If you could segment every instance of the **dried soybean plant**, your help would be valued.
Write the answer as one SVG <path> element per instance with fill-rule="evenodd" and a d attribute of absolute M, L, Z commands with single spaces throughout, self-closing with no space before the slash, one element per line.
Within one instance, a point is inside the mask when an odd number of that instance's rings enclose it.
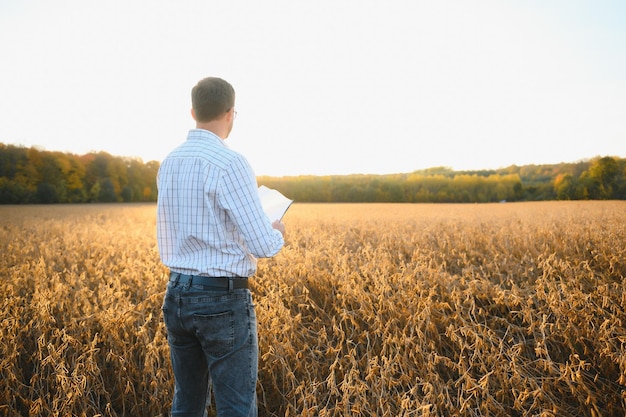
<path fill-rule="evenodd" d="M 90 206 L 40 206 L 2 207 L 1 236 L 2 314 L 0 410 L 0 415 L 10 416 L 23 415 L 37 416 L 66 415 L 79 416 L 166 415 L 166 405 L 171 395 L 167 348 L 159 314 L 164 275 L 155 247 L 153 206 L 94 205 Z"/>
<path fill-rule="evenodd" d="M 289 214 L 290 245 L 283 255 L 262 266 L 257 283 L 260 311 L 264 355 L 265 403 L 268 413 L 282 403 L 279 415 L 388 415 L 550 415 L 559 416 L 624 415 L 624 317 L 625 203 L 587 202 L 464 206 L 455 205 L 417 206 L 370 205 L 304 206 Z"/>
<path fill-rule="evenodd" d="M 469 205 L 353 205 L 295 204 L 287 214 L 288 244 L 276 258 L 260 261 L 253 288 L 259 322 L 260 348 L 259 415 L 264 416 L 624 416 L 626 387 L 625 314 L 626 203 L 620 202 L 570 202 Z M 160 309 L 167 274 L 156 252 L 154 205 L 0 206 L 0 310 L 0 415 L 167 416 L 173 387 Z"/>

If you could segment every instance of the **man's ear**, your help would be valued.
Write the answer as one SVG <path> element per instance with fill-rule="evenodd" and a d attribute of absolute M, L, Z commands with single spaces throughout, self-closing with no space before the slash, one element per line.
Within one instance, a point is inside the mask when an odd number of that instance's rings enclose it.
<path fill-rule="evenodd" d="M 191 111 L 191 114 L 192 118 L 197 121 L 195 114 L 195 111 L 192 107 L 190 113 Z"/>

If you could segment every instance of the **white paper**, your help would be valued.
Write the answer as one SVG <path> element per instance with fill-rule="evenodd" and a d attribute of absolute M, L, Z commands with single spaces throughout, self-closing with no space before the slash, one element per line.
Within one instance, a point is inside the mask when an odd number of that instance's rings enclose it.
<path fill-rule="evenodd" d="M 262 206 L 270 221 L 273 222 L 277 220 L 281 220 L 293 201 L 286 197 L 278 191 L 262 185 L 260 186 L 258 191 Z"/>

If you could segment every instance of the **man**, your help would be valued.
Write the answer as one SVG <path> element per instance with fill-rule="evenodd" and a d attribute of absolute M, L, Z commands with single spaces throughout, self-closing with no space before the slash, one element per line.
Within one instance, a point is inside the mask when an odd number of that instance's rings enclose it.
<path fill-rule="evenodd" d="M 224 142 L 231 132 L 236 114 L 234 89 L 229 83 L 219 78 L 202 79 L 192 90 L 192 116 L 196 122 L 196 128 L 190 131 L 186 141 L 168 155 L 162 163 L 158 174 L 157 235 L 161 260 L 171 271 L 163 306 L 163 312 L 175 381 L 172 416 L 205 416 L 212 387 L 218 417 L 257 416 L 256 391 L 258 364 L 258 342 L 256 317 L 251 294 L 247 287 L 248 278 L 256 272 L 256 258 L 274 256 L 284 246 L 285 226 L 279 221 L 271 223 L 261 208 L 255 175 L 244 157 L 228 148 Z"/>

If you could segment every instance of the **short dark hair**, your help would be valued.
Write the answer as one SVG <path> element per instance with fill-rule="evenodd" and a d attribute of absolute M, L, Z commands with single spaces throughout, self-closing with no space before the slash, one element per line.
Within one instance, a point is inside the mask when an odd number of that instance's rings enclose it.
<path fill-rule="evenodd" d="M 196 120 L 200 122 L 208 122 L 217 119 L 234 107 L 235 97 L 235 91 L 231 84 L 221 78 L 213 77 L 208 77 L 199 81 L 192 89 L 192 107 L 194 110 Z"/>

